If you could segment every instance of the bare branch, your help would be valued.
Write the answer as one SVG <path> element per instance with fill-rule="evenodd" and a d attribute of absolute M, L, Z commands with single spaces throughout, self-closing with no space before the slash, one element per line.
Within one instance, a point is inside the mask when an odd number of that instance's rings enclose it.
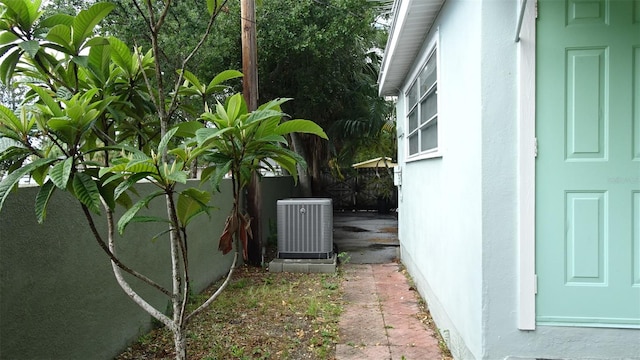
<path fill-rule="evenodd" d="M 206 308 L 219 296 L 229 283 L 233 273 L 236 267 L 238 256 L 238 252 L 236 251 L 233 262 L 231 266 L 230 270 L 224 282 L 209 299 L 207 299 L 204 303 L 185 318 L 185 325 L 193 317 L 201 312 Z"/>
<path fill-rule="evenodd" d="M 225 6 L 228 0 L 223 0 L 222 4 L 218 7 L 218 0 L 216 0 L 214 4 L 214 9 L 219 9 L 211 14 L 210 18 L 205 31 L 201 37 L 199 41 L 189 54 L 182 62 L 181 69 L 178 79 L 175 84 L 174 89 L 174 95 L 171 102 L 170 106 L 168 107 L 170 116 L 177 110 L 178 104 L 177 100 L 178 98 L 177 94 L 180 84 L 182 83 L 184 70 L 187 64 L 193 57 L 202 46 L 210 34 L 213 25 L 222 8 Z"/>
<path fill-rule="evenodd" d="M 148 313 L 169 328 L 173 330 L 176 326 L 169 317 L 160 312 L 146 301 L 133 290 L 122 275 L 121 269 L 112 258 L 112 269 L 118 283 L 124 291 L 131 299 Z M 113 215 L 111 211 L 107 209 L 109 253 L 113 255 L 115 254 L 114 230 Z"/>
<path fill-rule="evenodd" d="M 117 258 L 112 250 L 105 244 L 96 227 L 90 212 L 86 206 L 87 205 L 82 204 L 82 209 L 88 222 L 93 235 L 96 240 L 105 253 L 107 254 L 114 265 L 151 286 L 157 289 L 166 295 L 171 296 L 169 291 L 152 280 L 125 265 Z M 112 237 L 111 233 L 113 225 L 112 212 L 105 204 L 105 208 L 107 212 L 109 231 L 109 241 L 111 242 Z"/>

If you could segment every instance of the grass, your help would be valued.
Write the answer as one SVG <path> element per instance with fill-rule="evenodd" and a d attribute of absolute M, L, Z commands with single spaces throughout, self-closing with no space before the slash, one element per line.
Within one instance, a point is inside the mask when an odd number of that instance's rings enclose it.
<path fill-rule="evenodd" d="M 260 268 L 242 267 L 237 269 L 232 281 L 215 302 L 189 324 L 187 331 L 189 359 L 330 359 L 335 357 L 335 345 L 338 339 L 338 322 L 342 309 L 341 279 L 339 274 L 311 274 L 269 273 Z M 122 360 L 145 359 L 173 359 L 173 348 L 171 335 L 165 328 L 158 328 L 140 337 L 139 341 L 131 346 L 115 359 Z M 217 289 L 217 283 L 201 295 L 195 297 L 192 306 L 196 306 Z"/>

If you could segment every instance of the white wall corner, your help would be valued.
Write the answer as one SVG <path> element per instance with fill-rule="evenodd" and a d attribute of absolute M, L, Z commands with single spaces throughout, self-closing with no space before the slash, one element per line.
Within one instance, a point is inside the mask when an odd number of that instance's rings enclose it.
<path fill-rule="evenodd" d="M 536 154 L 535 133 L 535 19 L 535 2 L 529 0 L 524 16 L 518 44 L 518 58 L 519 76 L 518 95 L 519 99 L 518 120 L 519 124 L 518 137 L 519 149 L 518 160 L 519 164 L 518 179 L 519 212 L 518 216 L 519 270 L 518 325 L 519 330 L 535 330 L 535 290 L 536 286 L 535 269 L 535 158 Z"/>

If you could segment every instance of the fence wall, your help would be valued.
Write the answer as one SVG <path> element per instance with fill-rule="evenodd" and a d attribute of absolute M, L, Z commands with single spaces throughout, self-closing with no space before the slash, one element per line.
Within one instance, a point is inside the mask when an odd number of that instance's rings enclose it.
<path fill-rule="evenodd" d="M 108 258 L 93 238 L 79 205 L 66 193 L 56 192 L 51 200 L 46 221 L 41 226 L 36 222 L 33 204 L 38 187 L 25 187 L 10 195 L 0 215 L 0 359 L 111 359 L 152 326 L 151 317 L 125 295 L 114 278 Z M 215 194 L 211 204 L 219 209 L 212 211 L 211 218 L 203 216 L 193 221 L 189 229 L 189 258 L 194 291 L 199 292 L 227 273 L 233 258 L 233 253 L 224 256 L 217 250 L 219 237 L 232 204 L 231 183 L 227 182 L 222 185 L 220 194 Z M 117 241 L 118 252 L 124 263 L 166 287 L 171 285 L 169 247 L 167 234 L 152 242 L 151 238 L 165 229 L 167 224 L 136 223 L 130 225 Z M 290 177 L 263 178 L 263 224 L 276 217 L 276 199 L 295 196 L 293 182 Z M 165 295 L 134 280 L 132 284 L 150 303 L 160 309 L 167 309 L 168 301 Z M 165 216 L 164 198 L 157 198 L 146 214 L 158 216 Z M 149 184 L 139 184 L 138 189 L 141 196 L 155 189 Z M 101 234 L 106 234 L 106 224 L 103 218 L 95 216 Z M 268 232 L 268 225 L 262 225 L 264 237 Z"/>

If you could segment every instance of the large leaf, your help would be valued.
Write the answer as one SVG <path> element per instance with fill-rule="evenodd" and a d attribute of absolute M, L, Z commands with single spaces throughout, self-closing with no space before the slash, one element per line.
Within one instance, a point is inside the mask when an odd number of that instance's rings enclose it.
<path fill-rule="evenodd" d="M 127 226 L 132 220 L 136 215 L 140 209 L 147 206 L 149 202 L 155 198 L 164 194 L 164 191 L 157 191 L 152 193 L 141 199 L 128 209 L 122 216 L 119 220 L 117 224 L 118 232 L 122 234 Z"/>
<path fill-rule="evenodd" d="M 172 128 L 163 136 L 158 146 L 158 154 L 161 155 L 165 153 L 167 149 L 169 142 L 178 130 L 178 128 Z"/>
<path fill-rule="evenodd" d="M 40 26 L 46 28 L 51 28 L 57 25 L 65 25 L 69 27 L 73 24 L 74 18 L 73 16 L 66 14 L 58 13 L 46 18 L 41 21 Z"/>
<path fill-rule="evenodd" d="M 115 188 L 114 193 L 114 199 L 119 199 L 122 194 L 139 181 L 143 179 L 147 176 L 152 174 L 144 173 L 137 173 L 132 175 L 124 181 L 122 182 Z"/>
<path fill-rule="evenodd" d="M 39 191 L 36 197 L 35 206 L 35 210 L 38 223 L 42 224 L 46 216 L 46 209 L 50 198 L 54 191 L 55 191 L 56 187 L 52 181 L 47 181 L 41 186 Z"/>
<path fill-rule="evenodd" d="M 53 163 L 57 159 L 49 158 L 45 158 L 36 160 L 29 164 L 25 165 L 11 173 L 3 179 L 0 183 L 0 211 L 10 191 L 20 180 L 24 176 L 28 174 L 32 171 L 42 166 L 47 165 Z"/>
<path fill-rule="evenodd" d="M 227 99 L 226 107 L 227 106 L 226 112 L 229 120 L 230 127 L 236 120 L 241 113 L 241 109 L 243 108 L 244 99 L 241 93 L 237 93 Z"/>
<path fill-rule="evenodd" d="M 98 214 L 100 213 L 100 208 L 101 204 L 100 197 L 100 193 L 97 184 L 90 176 L 84 173 L 75 173 L 73 179 L 73 188 L 76 198 L 85 205 L 92 211 Z"/>
<path fill-rule="evenodd" d="M 296 119 L 298 120 L 290 120 L 283 123 L 278 126 L 275 130 L 275 134 L 283 135 L 295 132 L 301 133 L 305 133 L 314 134 L 324 139 L 328 139 L 327 135 L 321 127 L 312 121 L 306 120 Z"/>
<path fill-rule="evenodd" d="M 40 50 L 40 46 L 37 40 L 31 40 L 29 41 L 20 42 L 19 47 L 23 50 L 31 57 L 35 57 L 37 52 Z"/>
<path fill-rule="evenodd" d="M 81 11 L 75 18 L 72 26 L 73 32 L 73 43 L 76 49 L 80 51 L 80 47 L 87 37 L 92 35 L 95 26 L 111 12 L 115 6 L 114 4 L 104 2 L 100 3 L 96 3 L 88 9 Z"/>
<path fill-rule="evenodd" d="M 177 205 L 177 215 L 180 223 L 183 228 L 187 226 L 193 218 L 202 213 L 208 213 L 209 209 L 208 203 L 211 197 L 211 193 L 193 188 L 190 188 L 183 191 L 179 194 Z"/>
<path fill-rule="evenodd" d="M 235 78 L 243 77 L 242 73 L 236 70 L 225 70 L 214 77 L 214 78 L 208 85 L 206 91 L 207 94 L 210 94 L 210 91 L 215 87 L 221 83 Z"/>
<path fill-rule="evenodd" d="M 53 98 L 48 91 L 43 88 L 33 85 L 29 85 L 32 90 L 37 93 L 40 99 L 47 107 L 55 117 L 60 117 L 64 116 L 64 112 L 60 106 Z"/>
<path fill-rule="evenodd" d="M 12 76 L 16 66 L 23 52 L 20 48 L 15 48 L 9 55 L 5 55 L 0 64 L 0 80 L 7 86 L 11 81 Z"/>
<path fill-rule="evenodd" d="M 174 136 L 177 136 L 185 138 L 189 138 L 195 136 L 195 134 L 199 129 L 203 129 L 204 125 L 198 121 L 190 121 L 188 122 L 183 122 L 179 123 L 176 127 L 177 131 Z"/>
<path fill-rule="evenodd" d="M 51 28 L 46 36 L 46 39 L 60 46 L 64 49 L 67 54 L 73 55 L 76 50 L 72 47 L 71 40 L 71 30 L 69 26 L 60 24 L 55 26 Z"/>
<path fill-rule="evenodd" d="M 233 130 L 232 128 L 219 129 L 213 128 L 204 128 L 196 131 L 196 138 L 199 147 L 204 147 L 208 145 L 212 142 L 214 142 L 222 139 L 222 135 Z"/>
<path fill-rule="evenodd" d="M 71 172 L 73 165 L 73 158 L 68 158 L 54 165 L 49 172 L 50 178 L 54 185 L 61 189 L 66 189 Z"/>
<path fill-rule="evenodd" d="M 201 84 L 199 80 L 194 74 L 187 70 L 185 70 L 182 74 L 187 81 L 190 82 L 200 95 L 203 95 L 204 91 L 203 92 L 204 88 Z M 180 71 L 177 72 L 180 73 Z"/>
<path fill-rule="evenodd" d="M 127 76 L 131 76 L 133 71 L 132 58 L 132 54 L 128 46 L 124 42 L 119 39 L 114 37 L 110 37 L 109 40 L 112 49 L 111 56 L 115 64 L 116 64 L 120 67 L 127 72 Z"/>
<path fill-rule="evenodd" d="M 18 116 L 10 109 L 1 104 L 0 105 L 0 125 L 3 125 L 9 128 L 18 134 L 22 133 L 22 124 Z M 20 139 L 13 139 L 18 141 Z"/>

